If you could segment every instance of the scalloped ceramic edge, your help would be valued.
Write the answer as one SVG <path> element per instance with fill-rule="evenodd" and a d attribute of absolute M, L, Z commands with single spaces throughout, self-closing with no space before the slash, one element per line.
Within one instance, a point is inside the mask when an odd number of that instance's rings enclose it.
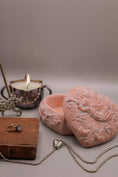
<path fill-rule="evenodd" d="M 43 99 L 40 104 L 39 107 L 38 111 L 41 118 L 44 123 L 45 124 L 51 129 L 57 133 L 58 133 L 62 135 L 71 135 L 72 133 L 72 132 L 68 126 L 64 117 L 63 108 L 63 102 L 65 95 L 66 94 L 54 94 L 50 95 Z"/>

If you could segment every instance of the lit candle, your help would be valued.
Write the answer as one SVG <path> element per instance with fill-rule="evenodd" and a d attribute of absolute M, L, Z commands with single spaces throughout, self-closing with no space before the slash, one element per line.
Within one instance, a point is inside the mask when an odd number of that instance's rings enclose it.
<path fill-rule="evenodd" d="M 43 83 L 36 80 L 32 80 L 31 81 L 30 76 L 28 73 L 26 76 L 26 79 L 23 80 L 19 80 L 15 82 L 14 81 L 11 83 L 12 87 L 13 87 L 20 90 L 29 91 L 40 88 L 42 84 Z"/>
<path fill-rule="evenodd" d="M 9 85 L 11 93 L 13 94 L 13 96 L 18 98 L 22 97 L 22 101 L 16 104 L 19 107 L 24 109 L 27 108 L 25 109 L 29 108 L 27 109 L 33 108 L 39 105 L 39 103 L 42 99 L 44 94 L 44 88 L 47 88 L 49 92 L 49 94 L 52 94 L 52 90 L 46 85 L 43 85 L 43 81 L 41 80 L 34 80 L 30 79 L 30 77 L 28 73 L 26 76 L 25 74 L 25 79 L 18 80 L 12 81 L 10 81 L 10 85 Z M 1 92 L 3 97 L 7 99 L 7 98 L 4 94 L 4 89 L 7 87 L 3 87 Z"/>

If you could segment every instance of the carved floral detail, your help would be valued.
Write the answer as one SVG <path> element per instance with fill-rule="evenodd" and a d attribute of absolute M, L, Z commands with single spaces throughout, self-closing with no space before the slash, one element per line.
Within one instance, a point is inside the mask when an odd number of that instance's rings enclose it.
<path fill-rule="evenodd" d="M 73 133 L 77 138 L 83 146 L 88 147 L 97 145 L 105 142 L 113 138 L 116 134 L 118 130 L 118 108 L 111 98 L 107 97 L 108 96 L 99 95 L 94 91 L 88 88 L 84 87 L 75 87 L 69 91 L 65 97 L 63 106 L 66 120 L 68 123 Z"/>

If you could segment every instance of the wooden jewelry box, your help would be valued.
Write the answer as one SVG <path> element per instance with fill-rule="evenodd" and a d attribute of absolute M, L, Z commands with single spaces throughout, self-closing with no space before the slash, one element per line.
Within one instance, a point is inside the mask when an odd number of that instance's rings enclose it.
<path fill-rule="evenodd" d="M 39 128 L 39 119 L 37 118 L 20 118 L 4 117 L 0 117 L 0 151 L 6 158 L 21 159 L 35 159 L 36 157 L 36 151 L 38 142 Z"/>

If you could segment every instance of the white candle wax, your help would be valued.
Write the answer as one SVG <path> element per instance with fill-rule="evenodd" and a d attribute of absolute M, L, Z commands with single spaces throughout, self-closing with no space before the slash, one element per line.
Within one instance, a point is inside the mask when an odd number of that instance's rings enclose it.
<path fill-rule="evenodd" d="M 26 82 L 25 81 L 21 81 L 21 82 L 12 83 L 12 87 L 16 88 L 17 89 L 27 91 L 31 91 L 31 90 L 39 88 L 42 84 L 37 82 L 31 81 L 29 86 L 27 88 Z"/>

